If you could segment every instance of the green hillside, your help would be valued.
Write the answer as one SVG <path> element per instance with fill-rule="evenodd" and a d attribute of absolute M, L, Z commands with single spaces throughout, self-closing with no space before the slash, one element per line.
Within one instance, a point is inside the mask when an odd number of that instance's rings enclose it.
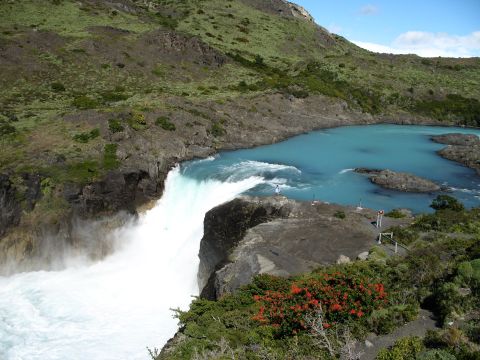
<path fill-rule="evenodd" d="M 157 183 L 146 197 L 158 197 L 161 192 L 163 177 L 155 168 L 165 171 L 171 163 L 221 149 L 270 142 L 328 124 L 299 121 L 294 114 L 303 111 L 314 117 L 318 114 L 340 119 L 334 125 L 346 125 L 364 118 L 371 123 L 395 118 L 411 122 L 440 120 L 447 124 L 480 125 L 480 59 L 449 59 L 375 54 L 362 49 L 315 24 L 282 0 L 187 0 L 181 1 L 155 0 L 125 0 L 114 2 L 95 0 L 10 0 L 0 2 L 0 173 L 8 176 L 30 224 L 35 224 L 41 218 L 55 219 L 69 207 L 72 200 L 65 196 L 65 184 L 73 183 L 82 185 L 101 180 L 111 171 L 137 172 L 139 180 L 147 175 Z M 39 176 L 42 184 L 35 209 L 29 196 L 28 174 Z M 127 206 L 109 203 L 104 199 L 89 213 L 114 212 Z M 253 134 L 263 136 L 252 142 Z"/>

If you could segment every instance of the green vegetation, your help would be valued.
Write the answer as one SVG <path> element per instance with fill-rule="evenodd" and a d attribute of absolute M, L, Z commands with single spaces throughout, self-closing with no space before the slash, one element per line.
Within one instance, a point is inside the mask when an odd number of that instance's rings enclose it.
<path fill-rule="evenodd" d="M 455 94 L 447 94 L 446 98 L 439 100 L 434 99 L 432 100 L 422 100 L 417 102 L 414 106 L 414 110 L 425 115 L 442 120 L 451 120 L 462 123 L 462 124 L 472 126 L 480 126 L 480 103 L 477 99 L 471 98 L 464 98 L 463 96 Z"/>
<path fill-rule="evenodd" d="M 100 133 L 99 129 L 94 129 L 90 131 L 91 132 L 77 134 L 73 136 L 73 139 L 78 142 L 81 143 L 87 143 L 91 140 L 95 139 L 96 138 L 100 135 Z"/>
<path fill-rule="evenodd" d="M 82 95 L 82 96 L 75 97 L 72 103 L 73 106 L 77 108 L 82 110 L 95 108 L 99 105 L 98 101 L 88 96 L 86 96 Z"/>
<path fill-rule="evenodd" d="M 387 257 L 381 249 L 373 251 L 379 254 L 366 261 L 324 267 L 300 276 L 283 278 L 267 275 L 257 275 L 250 284 L 216 301 L 197 299 L 193 301 L 188 312 L 177 311 L 183 337 L 162 359 L 189 359 L 195 354 L 221 358 L 222 348 L 240 358 L 255 359 L 266 358 L 336 358 L 347 348 L 352 346 L 352 339 L 363 340 L 368 333 L 386 334 L 417 317 L 420 306 L 432 310 L 443 324 L 467 314 L 475 314 L 480 305 L 480 209 L 453 211 L 449 209 L 439 209 L 434 214 L 422 216 L 404 230 L 418 235 L 410 241 L 408 254 L 403 257 Z M 400 339 L 391 350 L 380 351 L 377 359 L 432 359 L 463 355 L 455 358 L 468 359 L 480 343 L 480 322 L 476 320 L 467 323 L 462 330 L 450 328 L 429 334 L 425 339 L 415 338 Z M 462 213 L 464 229 L 453 228 L 453 222 L 444 221 L 454 213 Z M 433 230 L 424 230 L 425 216 L 433 219 L 440 225 Z M 444 344 L 454 330 L 460 332 L 455 344 Z"/>
<path fill-rule="evenodd" d="M 170 131 L 175 131 L 176 129 L 175 124 L 174 124 L 165 116 L 161 116 L 156 119 L 155 124 L 165 130 Z"/>
<path fill-rule="evenodd" d="M 464 210 L 464 206 L 455 198 L 447 195 L 439 195 L 434 200 L 431 205 L 432 208 L 436 210 L 450 210 L 454 211 L 459 212 Z"/>
<path fill-rule="evenodd" d="M 127 121 L 130 127 L 135 130 L 138 131 L 143 130 L 146 126 L 147 124 L 146 119 L 144 114 L 139 112 L 134 112 L 130 113 L 130 116 Z"/>
<path fill-rule="evenodd" d="M 334 213 L 334 217 L 338 218 L 339 219 L 345 219 L 346 217 L 346 215 L 344 211 L 340 210 Z"/>
<path fill-rule="evenodd" d="M 116 151 L 117 153 L 117 144 L 106 144 L 104 148 L 103 167 L 103 168 L 107 170 L 111 170 L 116 169 L 119 165 L 120 164 L 117 158 Z"/>
<path fill-rule="evenodd" d="M 219 137 L 224 135 L 225 134 L 225 130 L 220 122 L 214 122 L 211 127 L 210 129 L 210 133 L 215 137 Z"/>
<path fill-rule="evenodd" d="M 109 129 L 112 133 L 115 133 L 124 131 L 124 127 L 119 119 L 110 119 L 109 121 L 108 119 Z"/>
<path fill-rule="evenodd" d="M 384 349 L 379 352 L 376 358 L 378 360 L 415 360 L 422 351 L 424 347 L 422 341 L 419 337 L 407 337 L 397 341 L 394 346 L 390 349 Z"/>

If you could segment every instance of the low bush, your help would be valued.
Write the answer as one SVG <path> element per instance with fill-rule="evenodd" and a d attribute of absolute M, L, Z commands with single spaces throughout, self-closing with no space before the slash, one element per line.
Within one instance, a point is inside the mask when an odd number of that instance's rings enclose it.
<path fill-rule="evenodd" d="M 335 217 L 339 219 L 345 219 L 346 217 L 346 215 L 344 211 L 340 210 L 339 210 L 334 213 L 334 217 Z"/>
<path fill-rule="evenodd" d="M 165 116 L 161 116 L 156 119 L 155 124 L 165 130 L 170 131 L 175 131 L 176 129 L 176 127 L 174 123 L 170 122 L 169 118 Z"/>
<path fill-rule="evenodd" d="M 337 272 L 333 273 L 326 273 L 321 277 L 291 283 L 290 290 L 268 290 L 262 295 L 255 295 L 254 299 L 260 306 L 259 310 L 253 319 L 261 324 L 267 324 L 275 328 L 279 337 L 295 334 L 306 329 L 304 321 L 305 315 L 314 311 L 319 308 L 323 309 L 325 323 L 323 327 L 328 328 L 337 323 L 344 322 L 349 319 L 359 319 L 386 305 L 388 300 L 383 283 L 371 283 L 364 279 Z"/>
<path fill-rule="evenodd" d="M 109 129 L 112 133 L 116 133 L 124 131 L 124 127 L 120 121 L 121 120 L 115 119 L 112 119 L 108 120 Z"/>
<path fill-rule="evenodd" d="M 73 140 L 74 140 L 80 143 L 87 143 L 91 140 L 95 139 L 96 138 L 100 135 L 100 132 L 98 128 L 96 128 L 88 132 L 77 134 L 73 136 Z"/>
<path fill-rule="evenodd" d="M 64 85 L 62 83 L 58 82 L 55 82 L 51 84 L 51 87 L 53 91 L 58 93 L 59 92 L 64 92 L 66 89 Z"/>
<path fill-rule="evenodd" d="M 12 125 L 6 121 L 2 121 L 0 118 L 0 137 L 2 137 L 16 133 L 17 130 L 16 130 L 15 126 Z"/>
<path fill-rule="evenodd" d="M 398 327 L 410 321 L 415 320 L 418 315 L 419 307 L 412 304 L 406 305 L 398 305 L 387 308 L 377 310 L 373 311 L 369 319 L 368 320 L 371 330 L 378 334 L 387 334 L 391 332 Z"/>
<path fill-rule="evenodd" d="M 144 114 L 139 112 L 131 112 L 128 121 L 128 123 L 131 128 L 135 130 L 141 130 L 145 128 L 147 124 L 146 119 Z"/>
<path fill-rule="evenodd" d="M 225 130 L 221 124 L 222 123 L 216 122 L 214 122 L 211 127 L 210 129 L 210 133 L 215 137 L 219 137 L 225 134 Z"/>
<path fill-rule="evenodd" d="M 394 346 L 390 349 L 382 349 L 377 355 L 376 360 L 415 360 L 419 354 L 423 352 L 424 346 L 421 339 L 418 337 L 407 337 L 399 340 L 395 342 Z"/>
<path fill-rule="evenodd" d="M 122 92 L 121 92 L 114 90 L 110 90 L 112 91 L 106 91 L 101 93 L 101 96 L 104 102 L 116 102 L 125 100 L 129 98 L 130 97 Z"/>
<path fill-rule="evenodd" d="M 447 195 L 439 195 L 431 202 L 433 203 L 429 206 L 432 208 L 438 211 L 439 210 L 443 210 L 462 211 L 465 209 L 462 203 L 460 202 L 455 198 L 451 196 Z"/>
<path fill-rule="evenodd" d="M 72 105 L 79 109 L 85 110 L 86 109 L 91 109 L 96 108 L 99 104 L 97 100 L 87 96 L 82 95 L 77 97 L 73 100 Z"/>

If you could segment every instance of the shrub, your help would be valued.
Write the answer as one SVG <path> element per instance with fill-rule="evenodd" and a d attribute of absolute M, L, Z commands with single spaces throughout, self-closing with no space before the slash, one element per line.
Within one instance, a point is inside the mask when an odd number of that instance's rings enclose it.
<path fill-rule="evenodd" d="M 135 112 L 131 112 L 129 120 L 128 118 L 128 123 L 132 129 L 136 130 L 140 130 L 144 129 L 147 123 L 146 120 L 145 116 L 143 113 Z"/>
<path fill-rule="evenodd" d="M 444 350 L 431 350 L 423 352 L 416 356 L 416 360 L 454 360 L 458 359 L 455 356 Z"/>
<path fill-rule="evenodd" d="M 176 129 L 176 125 L 169 121 L 169 120 L 166 116 L 162 116 L 158 118 L 157 118 L 155 122 L 156 125 L 161 127 L 163 129 L 169 131 L 175 131 Z"/>
<path fill-rule="evenodd" d="M 82 95 L 77 97 L 73 100 L 72 105 L 79 109 L 85 110 L 86 109 L 92 109 L 98 106 L 99 105 L 97 101 L 97 100 L 91 98 L 87 96 Z"/>
<path fill-rule="evenodd" d="M 91 130 L 90 132 L 77 134 L 73 136 L 73 140 L 74 140 L 81 143 L 86 143 L 96 138 L 100 135 L 100 132 L 98 128 Z"/>
<path fill-rule="evenodd" d="M 110 91 L 106 91 L 102 93 L 101 92 L 102 99 L 106 102 L 116 102 L 125 100 L 129 98 L 129 96 L 125 94 L 124 94 L 120 91 L 112 90 Z"/>
<path fill-rule="evenodd" d="M 12 125 L 5 121 L 1 121 L 0 119 L 0 137 L 5 137 L 3 136 L 10 135 L 16 133 L 16 128 Z"/>
<path fill-rule="evenodd" d="M 222 125 L 218 122 L 214 122 L 211 127 L 210 129 L 210 133 L 215 137 L 217 137 L 221 136 L 225 134 L 225 131 Z"/>
<path fill-rule="evenodd" d="M 369 283 L 366 279 L 335 272 L 322 274 L 319 278 L 305 280 L 291 283 L 291 288 L 274 291 L 268 290 L 262 295 L 254 295 L 254 299 L 260 306 L 259 311 L 252 319 L 263 325 L 270 325 L 277 331 L 277 335 L 281 337 L 297 333 L 306 329 L 303 317 L 321 307 L 325 315 L 324 327 L 328 328 L 337 323 L 352 319 L 359 319 L 384 305 L 388 303 L 387 294 L 384 289 L 384 285 L 380 283 Z"/>
<path fill-rule="evenodd" d="M 345 219 L 346 217 L 346 215 L 344 211 L 340 210 L 339 210 L 334 213 L 334 217 L 341 219 Z"/>
<path fill-rule="evenodd" d="M 460 202 L 455 198 L 448 195 L 438 195 L 433 201 L 430 207 L 438 211 L 439 210 L 445 210 L 447 209 L 455 211 L 463 211 L 464 207 L 462 203 Z"/>
<path fill-rule="evenodd" d="M 51 84 L 51 87 L 53 91 L 58 93 L 59 92 L 64 92 L 66 90 L 64 85 L 62 83 L 58 82 L 55 82 Z"/>
<path fill-rule="evenodd" d="M 399 340 L 395 342 L 394 346 L 390 349 L 381 349 L 377 356 L 375 360 L 415 360 L 417 356 L 421 353 L 424 348 L 422 341 L 419 337 L 407 337 Z"/>
<path fill-rule="evenodd" d="M 112 133 L 114 133 L 120 132 L 124 131 L 124 127 L 119 120 L 115 119 L 110 119 L 109 121 L 108 119 L 109 129 Z"/>
<path fill-rule="evenodd" d="M 440 322 L 444 323 L 449 317 L 453 315 L 458 313 L 462 313 L 464 308 L 464 299 L 459 292 L 459 289 L 457 284 L 450 282 L 442 284 L 436 288 L 433 296 L 434 300 L 435 312 L 438 314 Z"/>
<path fill-rule="evenodd" d="M 415 320 L 418 314 L 418 306 L 410 304 L 406 305 L 398 305 L 387 308 L 376 310 L 372 312 L 372 314 L 368 320 L 371 330 L 378 334 L 387 334 L 391 332 L 396 328 L 410 321 Z"/>

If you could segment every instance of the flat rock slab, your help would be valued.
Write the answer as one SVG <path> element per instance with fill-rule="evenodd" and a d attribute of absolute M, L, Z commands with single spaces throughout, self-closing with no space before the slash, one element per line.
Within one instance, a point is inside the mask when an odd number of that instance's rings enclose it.
<path fill-rule="evenodd" d="M 392 171 L 387 169 L 383 170 L 375 169 L 357 168 L 354 172 L 365 174 L 369 176 L 371 182 L 385 188 L 393 190 L 408 192 L 415 192 L 419 193 L 440 191 L 441 187 L 432 181 L 412 174 Z"/>
<path fill-rule="evenodd" d="M 245 231 L 241 239 L 227 252 L 228 256 L 215 270 L 206 287 L 211 289 L 203 293 L 205 297 L 216 298 L 233 291 L 243 285 L 248 284 L 255 275 L 264 273 L 280 276 L 295 275 L 310 271 L 323 265 L 336 263 L 341 255 L 355 260 L 359 254 L 367 252 L 376 242 L 379 230 L 372 223 L 376 217 L 376 212 L 369 209 L 362 209 L 318 202 L 301 202 L 287 199 L 281 196 L 266 198 L 241 197 L 242 207 L 268 208 L 283 208 L 282 216 L 259 223 Z M 212 252 L 207 250 L 215 247 L 211 242 L 218 242 L 220 239 L 202 238 L 204 253 L 200 253 L 201 263 L 212 258 Z M 389 219 L 389 225 L 396 225 L 412 219 Z M 236 202 L 235 211 L 242 213 Z M 222 216 L 235 216 L 232 211 Z M 227 204 L 218 208 L 224 212 Z M 212 233 L 211 229 L 205 229 L 205 234 Z"/>

